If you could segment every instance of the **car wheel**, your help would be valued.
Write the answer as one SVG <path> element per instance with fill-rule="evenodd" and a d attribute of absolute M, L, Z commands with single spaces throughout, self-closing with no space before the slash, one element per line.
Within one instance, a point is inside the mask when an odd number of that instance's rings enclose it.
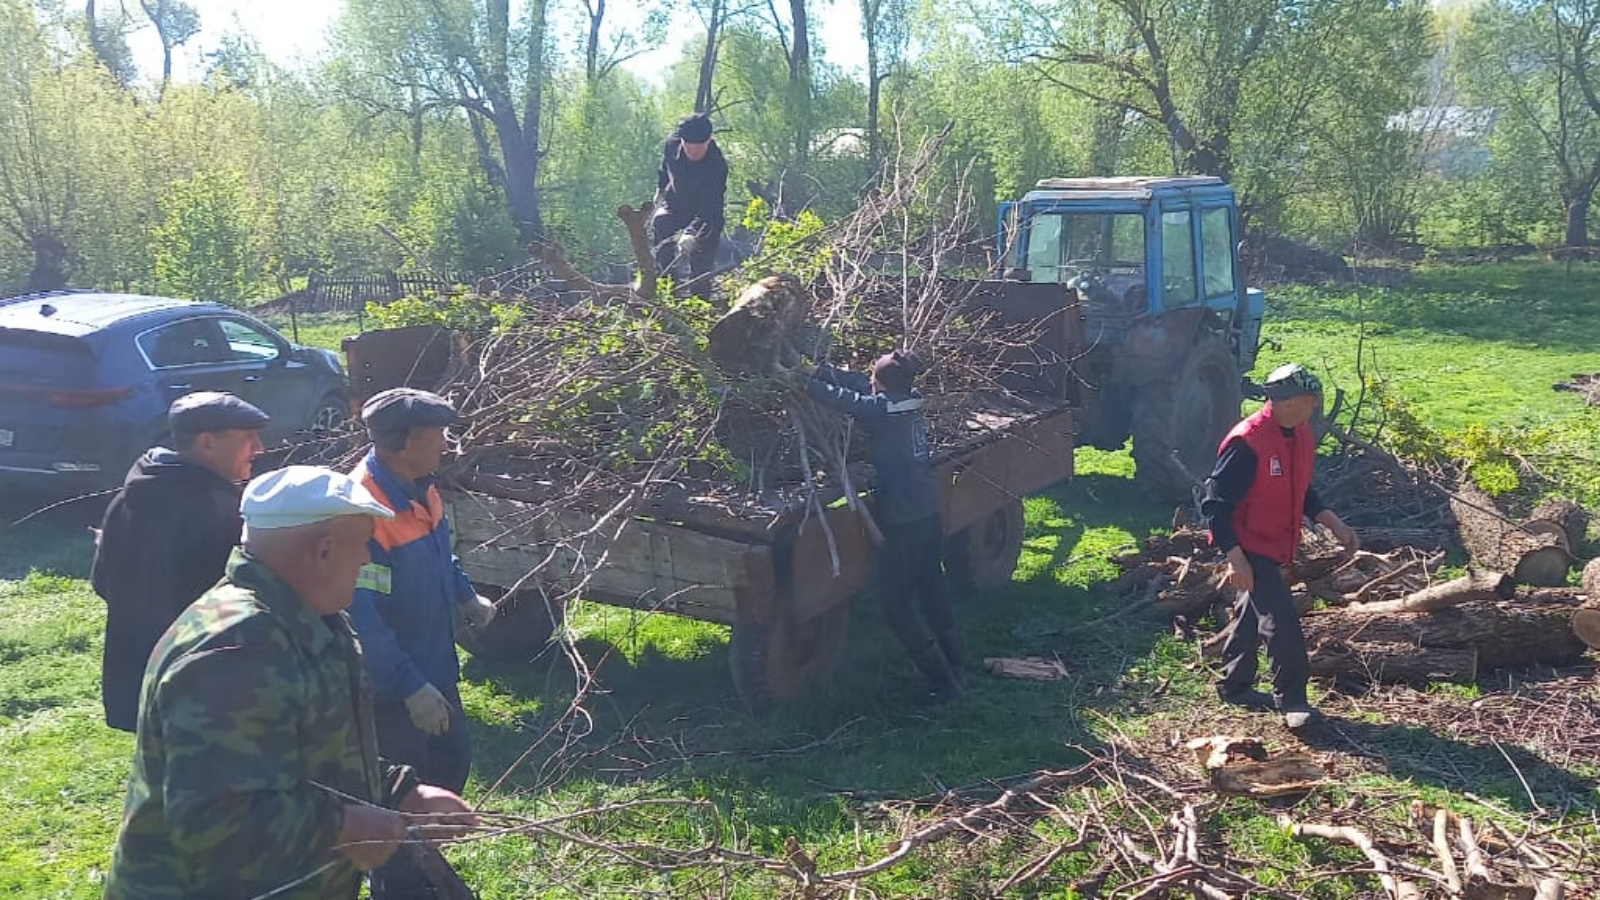
<path fill-rule="evenodd" d="M 312 417 L 310 430 L 314 432 L 327 432 L 339 430 L 348 421 L 350 414 L 350 406 L 348 401 L 342 394 L 330 393 L 320 400 Z"/>

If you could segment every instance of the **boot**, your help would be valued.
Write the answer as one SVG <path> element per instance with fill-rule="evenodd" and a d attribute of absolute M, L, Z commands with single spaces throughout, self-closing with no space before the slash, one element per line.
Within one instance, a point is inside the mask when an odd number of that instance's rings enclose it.
<path fill-rule="evenodd" d="M 966 685 L 964 657 L 954 631 L 943 631 L 935 634 L 936 642 L 947 664 L 949 671 L 954 679 L 964 690 Z"/>

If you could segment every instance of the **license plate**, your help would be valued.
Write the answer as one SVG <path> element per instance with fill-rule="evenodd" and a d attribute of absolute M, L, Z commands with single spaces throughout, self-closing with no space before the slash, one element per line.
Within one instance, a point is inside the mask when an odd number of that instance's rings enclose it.
<path fill-rule="evenodd" d="M 9 448 L 13 446 L 15 439 L 14 431 L 6 429 L 0 429 L 0 448 Z"/>

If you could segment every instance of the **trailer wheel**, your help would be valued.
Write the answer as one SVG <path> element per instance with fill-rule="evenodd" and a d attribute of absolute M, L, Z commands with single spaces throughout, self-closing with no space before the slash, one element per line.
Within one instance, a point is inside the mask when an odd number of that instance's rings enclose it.
<path fill-rule="evenodd" d="M 1020 556 L 1024 533 L 1024 514 L 1022 501 L 1018 499 L 1006 503 L 983 519 L 949 537 L 944 548 L 946 572 L 952 586 L 960 595 L 969 595 L 1003 586 L 1012 580 Z"/>
<path fill-rule="evenodd" d="M 478 589 L 483 596 L 496 600 L 499 610 L 487 629 L 479 629 L 469 624 L 458 626 L 455 636 L 457 644 L 478 659 L 493 663 L 524 663 L 544 652 L 565 610 L 549 601 L 539 590 L 525 590 L 506 598 L 501 589 L 479 584 Z"/>
<path fill-rule="evenodd" d="M 847 642 L 851 604 L 842 602 L 804 622 L 781 619 L 767 624 L 741 618 L 733 627 L 730 651 L 730 661 L 735 687 L 742 698 L 753 710 L 760 711 L 799 695 L 806 686 L 829 675 L 839 662 Z"/>
<path fill-rule="evenodd" d="M 1137 481 L 1153 496 L 1163 501 L 1184 502 L 1192 500 L 1192 478 L 1203 478 L 1210 470 L 1222 438 L 1238 420 L 1242 398 L 1241 382 L 1231 349 L 1221 335 L 1209 332 L 1201 334 L 1172 378 L 1142 387 L 1133 400 L 1131 429 Z M 1181 465 L 1173 458 L 1175 450 Z"/>

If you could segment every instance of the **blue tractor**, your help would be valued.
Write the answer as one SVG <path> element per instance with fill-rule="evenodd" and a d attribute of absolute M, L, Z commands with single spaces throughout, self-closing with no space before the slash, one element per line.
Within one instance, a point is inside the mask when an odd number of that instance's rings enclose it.
<path fill-rule="evenodd" d="M 1165 499 L 1188 499 L 1192 485 L 1208 472 L 1219 443 L 1239 415 L 1245 374 L 1254 367 L 1264 312 L 1262 292 L 1245 287 L 1238 252 L 1242 233 L 1233 188 L 1216 177 L 1045 178 L 1019 201 L 1002 205 L 999 240 L 1003 278 L 988 285 L 992 305 L 1012 318 L 1049 321 L 1051 309 L 1061 310 L 1052 328 L 1062 356 L 1052 385 L 1077 407 L 1078 443 L 1109 449 L 1121 448 L 1131 435 L 1139 479 L 1154 494 Z"/>

